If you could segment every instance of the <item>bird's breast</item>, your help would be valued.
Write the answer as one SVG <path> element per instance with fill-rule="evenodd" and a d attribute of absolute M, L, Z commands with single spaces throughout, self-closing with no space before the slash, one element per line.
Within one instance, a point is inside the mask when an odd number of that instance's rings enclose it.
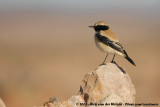
<path fill-rule="evenodd" d="M 115 53 L 115 50 L 109 46 L 108 46 L 100 41 L 97 37 L 96 34 L 94 37 L 96 46 L 103 52 L 108 53 Z"/>

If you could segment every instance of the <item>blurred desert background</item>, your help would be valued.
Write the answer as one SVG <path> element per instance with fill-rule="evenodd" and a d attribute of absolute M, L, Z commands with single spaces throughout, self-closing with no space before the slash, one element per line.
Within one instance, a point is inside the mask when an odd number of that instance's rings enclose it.
<path fill-rule="evenodd" d="M 86 0 L 43 0 L 2 0 L 0 3 L 0 98 L 2 98 L 7 107 L 29 107 L 41 105 L 51 97 L 56 96 L 59 101 L 63 101 L 78 93 L 81 81 L 86 73 L 90 72 L 100 65 L 105 58 L 105 54 L 98 50 L 94 42 L 94 30 L 87 27 L 94 24 L 97 21 L 101 20 L 106 21 L 111 25 L 111 27 L 118 36 L 130 57 L 134 60 L 137 66 L 133 66 L 125 59 L 119 56 L 115 56 L 115 61 L 128 72 L 135 86 L 137 94 L 136 97 L 136 102 L 143 103 L 160 103 L 160 0 Z M 111 62 L 112 54 L 107 58 L 107 62 Z"/>

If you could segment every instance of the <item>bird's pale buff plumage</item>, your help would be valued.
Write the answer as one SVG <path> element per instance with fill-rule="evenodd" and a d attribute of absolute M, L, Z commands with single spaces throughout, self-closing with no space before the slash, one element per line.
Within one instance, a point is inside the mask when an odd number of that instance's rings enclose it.
<path fill-rule="evenodd" d="M 100 41 L 98 39 L 95 33 L 95 38 L 94 36 L 95 40 L 96 46 L 103 52 L 107 53 L 116 54 L 123 56 L 126 56 L 124 54 L 118 51 L 117 51 L 109 46 L 108 46 Z M 119 40 L 115 33 L 112 31 L 110 27 L 109 28 L 108 30 L 104 30 L 100 31 L 100 34 L 108 38 L 113 41 L 118 42 L 119 42 Z M 94 26 L 101 25 L 109 26 L 108 23 L 107 23 L 103 21 L 99 21 L 95 23 Z"/>
<path fill-rule="evenodd" d="M 107 55 L 103 63 L 104 64 L 106 59 L 108 55 L 108 53 L 111 54 L 115 54 L 125 57 L 131 64 L 135 65 L 135 64 L 132 59 L 128 56 L 126 51 L 124 49 L 122 45 L 123 44 L 120 44 L 119 40 L 115 33 L 113 32 L 108 24 L 109 23 L 107 23 L 103 21 L 99 21 L 95 23 L 94 26 L 88 26 L 94 28 L 96 32 L 95 34 L 95 38 L 94 36 L 95 40 L 96 46 L 102 51 L 106 53 L 107 53 Z M 113 62 L 114 58 L 114 56 L 112 60 Z"/>

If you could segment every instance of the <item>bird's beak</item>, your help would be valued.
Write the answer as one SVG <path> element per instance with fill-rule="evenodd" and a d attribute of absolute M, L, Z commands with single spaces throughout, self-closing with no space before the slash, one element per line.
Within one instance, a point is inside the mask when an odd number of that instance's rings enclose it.
<path fill-rule="evenodd" d="M 93 26 L 89 26 L 87 27 L 94 28 L 94 26 Z"/>

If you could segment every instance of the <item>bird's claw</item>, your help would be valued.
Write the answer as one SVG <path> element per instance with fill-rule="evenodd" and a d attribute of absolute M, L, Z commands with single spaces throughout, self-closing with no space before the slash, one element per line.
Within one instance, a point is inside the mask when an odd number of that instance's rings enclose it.
<path fill-rule="evenodd" d="M 103 62 L 103 63 L 98 66 L 106 65 L 107 64 Z"/>

